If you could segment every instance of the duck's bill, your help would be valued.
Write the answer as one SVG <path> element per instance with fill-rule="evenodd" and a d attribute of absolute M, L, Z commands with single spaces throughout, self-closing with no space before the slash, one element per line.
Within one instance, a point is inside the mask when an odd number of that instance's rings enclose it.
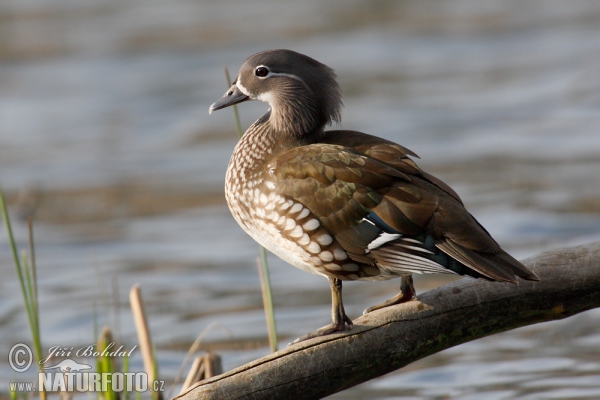
<path fill-rule="evenodd" d="M 226 94 L 210 106 L 209 111 L 209 115 L 214 111 L 225 108 L 232 105 L 240 103 L 249 99 L 249 97 L 239 90 L 239 88 L 234 84 L 226 93 Z"/>

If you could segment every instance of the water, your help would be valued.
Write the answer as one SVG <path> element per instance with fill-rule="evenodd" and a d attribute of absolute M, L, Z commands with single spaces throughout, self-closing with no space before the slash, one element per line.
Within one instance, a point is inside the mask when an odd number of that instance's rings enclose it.
<path fill-rule="evenodd" d="M 226 166 L 236 140 L 231 110 L 207 114 L 208 106 L 226 90 L 222 67 L 228 65 L 233 75 L 246 56 L 267 48 L 291 48 L 317 58 L 336 69 L 344 95 L 343 128 L 363 130 L 404 144 L 422 157 L 420 165 L 455 187 L 475 216 L 507 250 L 520 259 L 550 248 L 600 240 L 600 78 L 600 6 L 590 2 L 508 1 L 386 2 L 262 2 L 108 1 L 5 1 L 0 9 L 0 182 L 9 200 L 16 234 L 23 247 L 26 239 L 24 215 L 34 215 L 43 346 L 85 347 L 94 341 L 94 311 L 130 347 L 137 341 L 128 305 L 128 288 L 140 283 L 163 377 L 173 379 L 189 345 L 201 331 L 215 323 L 204 344 L 221 354 L 226 371 L 269 353 L 256 266 L 257 246 L 236 225 L 225 206 L 222 189 Z M 600 398 L 600 314 L 594 310 L 563 320 L 519 329 L 456 347 L 422 360 L 392 374 L 338 394 L 333 398 L 588 399 Z M 325 281 L 270 258 L 280 345 L 329 321 L 329 291 Z M 0 351 L 5 355 L 14 343 L 29 340 L 28 327 L 5 236 L 0 234 Z M 396 293 L 398 281 L 379 283 L 350 283 L 344 293 L 347 310 L 351 317 Z M 266 105 L 245 103 L 241 108 L 243 126 L 247 126 L 266 110 Z M 0 392 L 12 379 L 27 380 L 28 374 L 16 377 L 3 356 L 0 365 Z M 439 278 L 417 280 L 419 293 L 444 282 Z M 141 355 L 135 352 L 131 370 L 141 370 Z"/>

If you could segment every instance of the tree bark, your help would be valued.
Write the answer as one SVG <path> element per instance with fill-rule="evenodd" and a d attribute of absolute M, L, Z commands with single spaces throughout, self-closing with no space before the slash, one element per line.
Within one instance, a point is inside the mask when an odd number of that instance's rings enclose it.
<path fill-rule="evenodd" d="M 419 359 L 451 347 L 493 334 L 536 323 L 564 318 L 600 306 L 600 242 L 580 246 L 546 251 L 523 262 L 541 278 L 541 282 L 520 281 L 518 285 L 465 278 L 420 295 L 417 300 L 375 311 L 355 320 L 352 330 L 299 343 L 215 377 L 198 383 L 177 399 L 316 399 L 335 393 L 403 367 Z"/>

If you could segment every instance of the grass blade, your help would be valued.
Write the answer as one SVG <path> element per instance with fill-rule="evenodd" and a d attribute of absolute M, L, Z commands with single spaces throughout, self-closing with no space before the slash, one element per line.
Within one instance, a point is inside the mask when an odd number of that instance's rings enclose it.
<path fill-rule="evenodd" d="M 236 129 L 239 137 L 241 138 L 243 135 L 240 119 L 237 107 L 234 103 L 233 108 L 235 121 L 236 125 Z M 228 87 L 232 85 L 232 81 L 231 81 L 229 72 L 227 67 L 224 67 L 224 70 L 227 83 Z"/>
<path fill-rule="evenodd" d="M 265 268 L 265 264 L 262 259 L 257 257 L 257 263 L 261 286 L 261 290 L 262 294 L 266 320 L 267 321 L 268 335 L 270 347 L 272 352 L 276 352 L 278 349 L 278 342 L 276 328 L 276 324 L 274 318 L 273 304 L 270 291 L 267 290 L 267 282 L 270 282 L 268 272 L 268 268 Z M 264 248 L 261 245 L 261 256 L 266 256 Z"/>
<path fill-rule="evenodd" d="M 32 290 L 32 294 L 34 310 L 35 321 L 38 328 L 38 334 L 39 332 L 39 305 L 38 298 L 37 275 L 36 260 L 35 253 L 34 238 L 33 229 L 33 225 L 31 217 L 28 217 L 27 221 L 28 225 L 29 243 L 29 249 L 31 261 L 31 274 L 33 285 Z"/>
<path fill-rule="evenodd" d="M 26 307 L 27 309 L 28 299 L 23 272 L 18 254 L 15 240 L 13 234 L 12 228 L 3 194 L 0 188 L 0 210 L 2 214 L 3 221 L 7 232 L 15 266 L 17 271 L 18 277 L 21 287 L 21 289 Z M 30 326 L 33 326 L 28 309 L 28 316 L 30 319 Z"/>
<path fill-rule="evenodd" d="M 40 360 L 42 359 L 41 335 L 39 327 L 39 316 L 37 290 L 37 276 L 35 268 L 34 255 L 33 231 L 30 222 L 29 234 L 32 263 L 30 268 L 25 250 L 22 255 L 23 262 L 22 264 L 17 251 L 16 243 L 14 236 L 3 193 L 0 187 L 0 211 L 7 233 L 22 293 L 25 307 L 29 322 L 38 370 L 41 370 Z M 42 400 L 46 400 L 46 391 L 42 385 L 39 394 Z"/>

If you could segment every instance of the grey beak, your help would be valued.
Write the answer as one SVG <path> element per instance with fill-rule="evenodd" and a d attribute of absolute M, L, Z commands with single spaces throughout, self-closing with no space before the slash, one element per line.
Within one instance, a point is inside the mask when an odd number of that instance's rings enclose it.
<path fill-rule="evenodd" d="M 226 94 L 210 106 L 209 110 L 209 114 L 212 114 L 213 111 L 217 110 L 236 104 L 240 103 L 249 99 L 249 97 L 240 91 L 238 87 L 234 84 L 226 93 Z"/>

